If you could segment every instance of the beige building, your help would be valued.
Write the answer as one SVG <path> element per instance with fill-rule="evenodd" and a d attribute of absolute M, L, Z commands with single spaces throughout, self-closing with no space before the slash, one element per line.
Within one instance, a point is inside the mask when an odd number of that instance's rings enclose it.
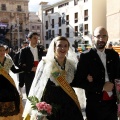
<path fill-rule="evenodd" d="M 106 23 L 107 21 L 107 28 L 109 36 L 109 42 L 112 42 L 114 46 L 115 45 L 120 45 L 120 0 L 106 0 L 107 4 L 107 12 L 106 16 L 107 20 Z"/>
<path fill-rule="evenodd" d="M 0 37 L 2 38 L 1 41 L 2 42 L 6 44 L 7 44 L 12 47 L 13 46 L 20 47 L 21 42 L 24 40 L 25 40 L 26 35 L 28 31 L 29 23 L 28 19 L 29 21 L 28 5 L 29 0 L 0 0 Z"/>
<path fill-rule="evenodd" d="M 50 45 L 49 44 L 53 38 L 59 35 L 60 35 L 64 36 L 68 38 L 71 44 L 74 44 L 74 40 L 79 41 L 79 43 L 91 44 L 91 40 L 92 34 L 94 30 L 97 26 L 102 26 L 106 27 L 106 1 L 104 0 L 65 0 L 61 0 L 61 1 L 54 4 L 50 5 L 49 6 L 47 2 L 41 2 L 40 5 L 41 6 L 39 12 L 43 14 L 39 14 L 42 19 L 43 27 L 43 34 L 44 44 L 46 48 Z"/>
<path fill-rule="evenodd" d="M 40 19 L 36 13 L 34 12 L 30 12 L 29 15 L 29 32 L 37 32 L 39 36 L 38 37 L 39 43 L 40 41 L 42 45 L 43 44 L 42 33 L 42 24 Z"/>

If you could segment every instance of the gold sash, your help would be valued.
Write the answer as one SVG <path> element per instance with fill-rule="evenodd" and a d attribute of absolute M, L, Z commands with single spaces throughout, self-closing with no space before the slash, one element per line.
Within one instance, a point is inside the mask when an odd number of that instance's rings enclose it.
<path fill-rule="evenodd" d="M 15 87 L 15 85 L 14 81 L 11 76 L 7 73 L 1 65 L 0 66 L 0 74 L 2 74 L 5 78 L 9 80 L 11 84 Z"/>
<path fill-rule="evenodd" d="M 8 80 L 9 80 L 10 83 L 16 88 L 15 82 L 14 81 L 11 76 L 7 73 L 1 65 L 0 63 L 0 74 L 1 74 Z M 23 112 L 22 99 L 20 97 L 20 106 L 19 104 L 20 108 L 20 112 L 18 113 L 22 113 Z M 12 104 L 11 108 L 12 106 L 14 107 L 10 109 L 12 110 L 13 109 L 14 110 L 15 109 L 15 105 L 14 104 L 16 103 L 11 102 L 5 103 L 4 104 L 8 105 L 6 104 L 10 105 L 9 104 L 11 105 Z"/>
<path fill-rule="evenodd" d="M 66 73 L 65 70 L 61 71 L 59 69 L 56 64 L 54 68 L 53 66 L 53 69 L 52 74 L 56 81 L 65 92 L 71 97 L 78 107 L 81 112 L 80 102 L 79 104 L 78 98 L 74 91 L 67 81 L 65 75 L 66 77 Z M 57 66 L 57 71 L 56 69 Z"/>

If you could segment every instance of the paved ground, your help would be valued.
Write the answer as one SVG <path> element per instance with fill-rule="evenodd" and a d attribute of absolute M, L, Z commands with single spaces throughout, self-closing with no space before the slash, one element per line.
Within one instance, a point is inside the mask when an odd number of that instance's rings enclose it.
<path fill-rule="evenodd" d="M 85 101 L 85 97 L 84 90 L 79 88 L 75 88 L 76 93 L 78 96 L 78 98 L 80 102 L 81 107 L 83 112 L 82 111 L 84 118 L 86 118 L 85 115 L 84 109 L 85 107 L 85 103 L 86 105 Z M 10 73 L 10 74 L 14 81 L 19 92 L 20 93 L 19 87 L 18 84 L 18 78 L 17 80 L 18 75 L 11 72 Z M 27 98 L 25 92 L 25 88 L 24 86 L 21 90 L 23 97 L 22 101 L 23 99 L 23 104 L 24 106 Z"/>

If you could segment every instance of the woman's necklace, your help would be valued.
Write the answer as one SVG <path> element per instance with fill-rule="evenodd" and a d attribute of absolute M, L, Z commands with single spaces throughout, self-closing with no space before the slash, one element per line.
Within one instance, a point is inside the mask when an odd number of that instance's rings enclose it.
<path fill-rule="evenodd" d="M 62 70 L 66 70 L 65 69 L 66 57 L 65 59 L 62 66 L 60 64 L 56 58 L 54 56 L 54 58 L 57 63 L 61 68 Z"/>

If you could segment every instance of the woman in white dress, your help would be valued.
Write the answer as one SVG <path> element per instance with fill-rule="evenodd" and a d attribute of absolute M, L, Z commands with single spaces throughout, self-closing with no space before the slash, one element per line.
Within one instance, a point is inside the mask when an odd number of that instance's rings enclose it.
<path fill-rule="evenodd" d="M 76 95 L 74 91 L 70 85 L 71 84 L 73 79 L 74 79 L 74 75 L 76 68 L 77 63 L 78 61 L 76 55 L 72 50 L 70 47 L 70 43 L 69 42 L 65 37 L 59 36 L 55 38 L 54 38 L 51 43 L 48 50 L 46 57 L 42 59 L 38 66 L 34 80 L 32 86 L 30 90 L 29 96 L 36 96 L 39 100 L 44 101 L 50 104 L 53 104 L 59 106 L 56 112 L 49 116 L 47 116 L 47 119 L 50 120 L 83 120 L 83 117 L 81 112 L 79 103 Z M 27 120 L 27 118 L 28 118 L 31 120 L 35 120 L 36 118 L 36 112 L 31 109 L 30 103 L 31 102 L 27 101 L 24 112 L 23 116 L 26 117 L 23 119 Z M 28 113 L 31 117 L 29 118 L 28 115 Z M 73 115 L 74 112 L 74 117 Z"/>

